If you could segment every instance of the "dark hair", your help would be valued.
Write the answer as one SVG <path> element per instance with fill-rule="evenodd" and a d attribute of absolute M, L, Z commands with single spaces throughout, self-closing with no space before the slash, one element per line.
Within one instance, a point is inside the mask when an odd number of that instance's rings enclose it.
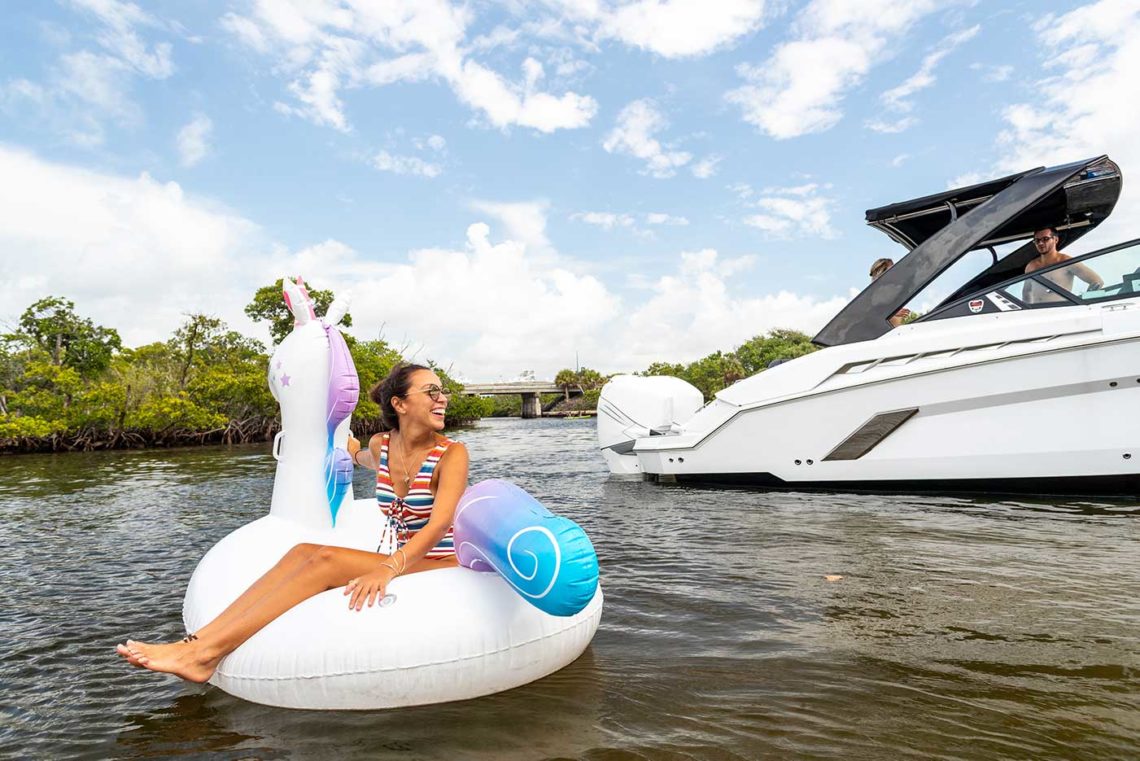
<path fill-rule="evenodd" d="M 392 402 L 393 397 L 402 397 L 407 394 L 410 389 L 412 375 L 419 370 L 430 370 L 430 368 L 415 363 L 397 363 L 385 378 L 372 387 L 369 393 L 369 398 L 380 407 L 382 427 L 386 430 L 399 430 L 398 416 Z"/>

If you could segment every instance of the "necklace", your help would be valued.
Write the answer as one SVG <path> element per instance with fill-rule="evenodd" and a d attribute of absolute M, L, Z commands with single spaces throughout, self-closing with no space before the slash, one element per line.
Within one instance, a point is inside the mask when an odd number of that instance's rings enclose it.
<path fill-rule="evenodd" d="M 404 472 L 404 483 L 406 488 L 410 487 L 410 485 L 412 478 L 408 470 L 407 465 L 409 459 L 405 445 L 404 437 L 401 435 L 400 439 L 401 459 L 401 465 Z"/>

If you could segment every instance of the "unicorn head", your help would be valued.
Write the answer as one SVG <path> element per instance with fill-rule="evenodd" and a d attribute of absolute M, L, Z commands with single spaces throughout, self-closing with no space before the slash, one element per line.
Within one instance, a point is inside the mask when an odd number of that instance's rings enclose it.
<path fill-rule="evenodd" d="M 324 321 L 316 317 L 314 305 L 301 278 L 283 278 L 283 297 L 295 320 L 293 329 L 278 346 L 270 360 L 269 385 L 281 408 L 282 429 L 274 443 L 274 454 L 278 461 L 270 513 L 316 527 L 325 528 L 335 524 L 337 513 L 346 499 L 351 500 L 352 462 L 344 448 L 350 416 L 359 398 L 359 380 L 347 345 L 335 325 L 348 310 L 348 298 L 334 300 Z"/>

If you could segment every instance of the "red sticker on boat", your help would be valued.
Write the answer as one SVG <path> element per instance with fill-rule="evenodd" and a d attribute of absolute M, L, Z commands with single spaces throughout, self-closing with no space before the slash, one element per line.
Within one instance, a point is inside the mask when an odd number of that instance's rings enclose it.
<path fill-rule="evenodd" d="M 984 306 L 984 301 L 981 299 L 975 299 L 970 301 L 968 305 L 971 312 L 973 313 L 977 313 L 981 312 Z"/>

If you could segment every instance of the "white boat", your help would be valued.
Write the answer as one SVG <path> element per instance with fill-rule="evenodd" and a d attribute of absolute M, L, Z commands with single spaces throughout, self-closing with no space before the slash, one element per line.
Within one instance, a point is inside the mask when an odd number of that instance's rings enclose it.
<path fill-rule="evenodd" d="M 1116 163 L 1102 157 L 1028 172 L 868 211 L 866 221 L 906 247 L 909 253 L 845 307 L 813 340 L 822 350 L 777 365 L 727 387 L 706 404 L 698 390 L 676 378 L 617 376 L 603 389 L 598 406 L 598 442 L 611 471 L 670 481 L 771 488 L 1140 496 L 1140 239 L 1105 248 L 1026 275 L 1024 266 L 1036 256 L 1033 231 L 1053 226 L 1066 247 L 1107 218 L 1120 194 L 1122 178 Z M 892 329 L 888 319 L 951 266 L 971 251 L 989 251 L 992 263 L 918 321 Z M 1105 282 L 1093 291 L 1069 274 L 1079 263 L 1092 268 Z"/>

